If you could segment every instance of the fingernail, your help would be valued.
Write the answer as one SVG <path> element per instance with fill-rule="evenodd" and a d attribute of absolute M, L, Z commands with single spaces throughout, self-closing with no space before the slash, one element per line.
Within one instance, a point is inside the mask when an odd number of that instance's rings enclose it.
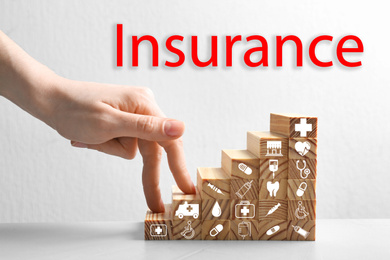
<path fill-rule="evenodd" d="M 88 148 L 88 145 L 83 143 L 77 142 L 73 142 L 70 144 L 74 147 L 81 148 Z"/>
<path fill-rule="evenodd" d="M 184 123 L 180 121 L 172 120 L 168 120 L 170 121 L 166 121 L 164 127 L 165 134 L 171 137 L 177 137 L 182 135 L 184 127 Z"/>

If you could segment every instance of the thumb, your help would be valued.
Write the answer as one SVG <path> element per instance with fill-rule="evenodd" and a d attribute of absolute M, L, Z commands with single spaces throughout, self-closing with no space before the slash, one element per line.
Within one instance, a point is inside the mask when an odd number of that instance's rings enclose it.
<path fill-rule="evenodd" d="M 121 110 L 118 122 L 116 124 L 116 133 L 118 137 L 123 136 L 130 137 L 134 137 L 146 140 L 153 141 L 163 141 L 176 139 L 183 135 L 185 127 L 184 123 L 180 121 L 172 119 L 165 118 L 146 115 L 141 115 L 123 112 Z"/>

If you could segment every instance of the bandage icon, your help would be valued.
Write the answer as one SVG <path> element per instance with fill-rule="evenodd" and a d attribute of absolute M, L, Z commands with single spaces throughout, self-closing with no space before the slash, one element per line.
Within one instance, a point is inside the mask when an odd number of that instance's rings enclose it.
<path fill-rule="evenodd" d="M 252 171 L 252 169 L 245 164 L 244 163 L 240 163 L 238 166 L 238 167 L 241 171 L 247 175 L 251 175 Z"/>
<path fill-rule="evenodd" d="M 266 233 L 268 236 L 272 235 L 278 231 L 280 230 L 280 226 L 278 225 L 275 226 L 269 229 Z"/>

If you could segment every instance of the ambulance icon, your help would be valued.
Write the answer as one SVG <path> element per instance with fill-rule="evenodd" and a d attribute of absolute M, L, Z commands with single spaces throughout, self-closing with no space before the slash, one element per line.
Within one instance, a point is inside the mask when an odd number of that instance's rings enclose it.
<path fill-rule="evenodd" d="M 199 204 L 188 204 L 187 200 L 186 202 L 185 200 L 184 204 L 179 205 L 179 206 L 175 213 L 175 216 L 178 216 L 179 219 L 181 219 L 185 216 L 189 216 L 195 218 L 193 219 L 197 219 L 199 216 Z"/>

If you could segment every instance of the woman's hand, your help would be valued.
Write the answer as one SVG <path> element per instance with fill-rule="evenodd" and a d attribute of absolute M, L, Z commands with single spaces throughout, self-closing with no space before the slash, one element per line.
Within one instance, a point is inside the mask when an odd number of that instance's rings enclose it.
<path fill-rule="evenodd" d="M 145 196 L 150 209 L 156 212 L 164 212 L 164 205 L 161 198 L 159 183 L 160 166 L 163 147 L 167 155 L 170 169 L 180 189 L 186 193 L 195 193 L 195 188 L 186 167 L 181 137 L 184 131 L 184 124 L 180 121 L 166 118 L 156 103 L 151 91 L 145 88 L 75 81 L 63 78 L 57 75 L 52 71 L 32 58 L 3 33 L 0 30 L 0 94 L 13 102 L 17 105 L 54 128 L 61 135 L 70 140 L 74 147 L 94 149 L 109 154 L 131 159 L 135 157 L 138 148 L 143 158 L 143 184 Z"/>

